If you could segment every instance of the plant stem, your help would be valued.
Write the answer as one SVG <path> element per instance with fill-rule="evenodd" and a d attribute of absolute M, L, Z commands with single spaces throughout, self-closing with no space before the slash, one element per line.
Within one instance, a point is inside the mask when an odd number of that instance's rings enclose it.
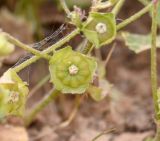
<path fill-rule="evenodd" d="M 70 16 L 70 12 L 71 13 L 65 1 L 66 0 L 60 0 L 60 3 L 67 15 L 68 16 Z"/>
<path fill-rule="evenodd" d="M 54 99 L 60 94 L 60 91 L 52 89 L 51 89 L 45 97 L 36 105 L 35 104 L 35 108 L 34 106 L 33 109 L 29 112 L 30 113 L 26 115 L 24 119 L 25 121 L 25 125 L 28 126 L 39 112 L 45 107 Z"/>
<path fill-rule="evenodd" d="M 153 0 L 152 15 L 152 19 L 151 36 L 151 47 L 152 45 L 151 52 L 151 79 L 152 93 L 154 106 L 155 114 L 156 121 L 157 127 L 156 135 L 154 141 L 160 141 L 160 117 L 158 116 L 159 114 L 159 109 L 160 111 L 158 104 L 157 86 L 157 55 L 156 48 L 157 50 L 156 46 L 157 34 L 157 26 L 158 10 L 158 4 L 159 0 Z"/>
<path fill-rule="evenodd" d="M 145 5 L 145 6 L 149 4 L 150 3 L 146 0 L 137 0 L 140 2 L 144 5 Z"/>
<path fill-rule="evenodd" d="M 149 4 L 141 10 L 135 14 L 133 15 L 132 16 L 121 23 L 117 25 L 117 30 L 119 30 L 126 26 L 132 22 L 136 20 L 146 13 L 150 10 L 153 4 L 152 2 Z"/>
<path fill-rule="evenodd" d="M 73 111 L 71 113 L 69 116 L 69 118 L 67 120 L 63 122 L 54 129 L 66 128 L 64 127 L 66 127 L 72 122 L 76 115 L 80 106 L 82 97 L 78 95 L 76 95 L 76 97 Z"/>
<path fill-rule="evenodd" d="M 117 3 L 112 11 L 112 14 L 113 12 L 116 16 L 118 14 L 123 5 L 125 1 L 126 0 L 119 0 L 118 3 Z"/>
<path fill-rule="evenodd" d="M 48 74 L 40 80 L 33 88 L 30 92 L 29 94 L 29 98 L 39 89 L 48 81 L 49 81 L 50 77 L 50 74 Z"/>
<path fill-rule="evenodd" d="M 101 132 L 103 133 L 100 133 L 95 137 L 90 141 L 96 141 L 102 136 L 115 131 L 115 129 L 113 128 L 108 130 Z"/>
<path fill-rule="evenodd" d="M 51 52 L 60 47 L 66 43 L 80 32 L 79 29 L 76 29 L 73 31 L 65 37 L 56 43 L 45 50 L 41 53 L 42 55 L 47 54 Z M 17 72 L 21 71 L 23 69 L 33 63 L 41 58 L 40 56 L 35 56 L 31 58 L 22 63 L 14 68 L 13 69 Z"/>
<path fill-rule="evenodd" d="M 107 56 L 104 62 L 104 66 L 106 67 L 111 57 L 114 50 L 116 46 L 116 43 L 114 43 Z"/>
<path fill-rule="evenodd" d="M 152 93 L 154 104 L 156 120 L 157 118 L 158 120 L 158 116 L 157 115 L 159 111 L 158 102 L 157 103 L 158 98 L 157 93 L 157 60 L 156 45 L 157 28 L 157 8 L 158 8 L 157 4 L 153 4 L 152 13 L 152 24 L 151 31 L 152 29 L 151 34 L 151 47 L 152 45 L 151 52 L 151 77 Z"/>
<path fill-rule="evenodd" d="M 9 42 L 21 48 L 22 48 L 27 51 L 35 55 L 49 60 L 50 58 L 51 57 L 47 54 L 43 54 L 39 51 L 21 42 L 15 38 L 10 35 L 6 33 L 3 33 L 5 37 L 6 37 Z"/>

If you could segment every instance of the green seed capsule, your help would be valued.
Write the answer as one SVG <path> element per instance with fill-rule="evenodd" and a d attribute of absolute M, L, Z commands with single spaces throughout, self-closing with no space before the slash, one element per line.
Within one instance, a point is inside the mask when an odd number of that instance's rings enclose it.
<path fill-rule="evenodd" d="M 68 75 L 68 76 L 64 78 L 62 82 L 67 86 L 71 85 L 70 84 L 71 76 Z"/>
<path fill-rule="evenodd" d="M 77 77 L 71 77 L 70 82 L 71 87 L 75 88 L 78 87 L 79 83 L 77 79 L 75 78 Z"/>
<path fill-rule="evenodd" d="M 51 59 L 49 68 L 51 76 L 51 82 L 54 83 L 55 88 L 59 90 L 63 93 L 76 93 L 80 94 L 84 92 L 88 88 L 89 84 L 92 80 L 94 72 L 95 72 L 96 66 L 97 65 L 95 60 L 80 53 L 73 51 L 71 47 L 68 46 L 68 47 L 62 49 L 56 52 Z"/>
<path fill-rule="evenodd" d="M 86 76 L 88 76 L 90 72 L 87 70 L 81 70 L 79 73 L 80 75 L 88 77 Z"/>
<path fill-rule="evenodd" d="M 86 23 L 84 23 L 82 30 L 82 31 L 88 40 L 96 46 L 96 48 L 98 48 L 104 45 L 108 44 L 114 40 L 116 36 L 116 24 L 115 15 L 112 13 L 101 13 L 93 12 L 91 13 L 90 13 L 89 17 Z"/>
<path fill-rule="evenodd" d="M 4 74 L 0 79 L 0 118 L 4 117 L 5 116 L 10 115 L 23 116 L 25 107 L 26 100 L 28 93 L 28 88 L 26 87 L 26 83 L 24 83 L 16 73 L 11 69 L 8 70 L 8 71 L 4 73 Z"/>
<path fill-rule="evenodd" d="M 66 78 L 67 74 L 63 72 L 59 71 L 61 72 L 57 72 L 57 74 L 58 78 L 63 80 L 65 76 Z"/>
<path fill-rule="evenodd" d="M 76 76 L 77 81 L 81 84 L 83 84 L 83 82 L 84 82 L 86 78 L 84 76 L 80 75 Z"/>

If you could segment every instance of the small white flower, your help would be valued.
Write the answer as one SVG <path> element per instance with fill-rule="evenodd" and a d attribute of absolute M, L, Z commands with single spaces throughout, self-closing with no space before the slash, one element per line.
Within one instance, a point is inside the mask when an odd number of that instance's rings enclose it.
<path fill-rule="evenodd" d="M 102 23 L 98 23 L 95 28 L 96 28 L 96 31 L 101 34 L 105 33 L 107 31 L 107 27 L 106 24 Z"/>
<path fill-rule="evenodd" d="M 72 76 L 73 75 L 77 74 L 79 70 L 77 66 L 75 65 L 71 65 L 69 68 L 69 72 Z"/>

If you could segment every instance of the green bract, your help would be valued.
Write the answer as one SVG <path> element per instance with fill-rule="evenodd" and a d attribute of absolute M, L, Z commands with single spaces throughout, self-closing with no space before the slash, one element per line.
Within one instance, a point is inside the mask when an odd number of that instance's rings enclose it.
<path fill-rule="evenodd" d="M 80 53 L 73 51 L 71 47 L 68 46 L 60 50 L 55 53 L 50 61 L 50 65 L 49 67 L 51 76 L 51 80 L 54 84 L 56 89 L 61 91 L 63 93 L 75 93 L 80 94 L 84 92 L 85 92 L 93 78 L 97 64 L 95 60 Z"/>
<path fill-rule="evenodd" d="M 116 36 L 116 24 L 115 15 L 112 13 L 99 13 L 94 12 L 90 13 L 89 17 L 86 23 L 84 23 L 82 30 L 82 31 L 88 40 L 96 46 L 97 49 L 103 45 L 108 44 L 114 40 Z"/>
<path fill-rule="evenodd" d="M 81 28 L 82 24 L 80 15 L 76 12 L 74 10 L 71 14 L 71 24 L 73 24 L 78 27 Z"/>
<path fill-rule="evenodd" d="M 10 53 L 14 51 L 14 45 L 8 42 L 4 35 L 2 34 L 0 34 L 0 56 L 5 56 L 10 54 Z"/>
<path fill-rule="evenodd" d="M 0 79 L 0 118 L 5 117 L 3 116 L 13 115 L 22 116 L 24 112 L 26 100 L 26 98 L 28 94 L 28 88 L 26 87 L 26 83 L 24 83 L 16 73 L 11 69 L 8 70 L 8 71 L 4 73 L 2 77 Z"/>

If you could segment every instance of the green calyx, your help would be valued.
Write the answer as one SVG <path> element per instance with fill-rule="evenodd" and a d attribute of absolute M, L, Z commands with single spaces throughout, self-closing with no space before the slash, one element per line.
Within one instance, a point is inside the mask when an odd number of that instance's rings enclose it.
<path fill-rule="evenodd" d="M 82 26 L 82 22 L 81 19 L 80 14 L 75 11 L 71 12 L 71 16 L 70 14 L 71 20 L 71 24 L 72 24 L 78 27 L 79 28 L 83 27 Z"/>
<path fill-rule="evenodd" d="M 116 24 L 115 15 L 112 13 L 101 13 L 93 12 L 91 13 L 90 13 L 89 17 L 86 23 L 83 24 L 83 26 L 82 31 L 88 40 L 95 45 L 96 48 L 98 48 L 102 46 L 110 43 L 115 39 L 116 35 Z"/>
<path fill-rule="evenodd" d="M 69 46 L 68 46 L 56 52 L 51 59 L 49 68 L 51 76 L 51 82 L 54 83 L 55 88 L 63 93 L 73 93 L 80 94 L 84 93 L 89 86 L 90 82 L 92 82 L 95 71 L 97 65 L 96 61 L 92 58 L 86 56 L 78 52 L 73 51 L 71 47 Z"/>
<path fill-rule="evenodd" d="M 18 75 L 11 69 L 8 70 L 8 71 L 4 73 L 2 77 L 0 79 L 0 118 L 10 115 L 23 116 L 25 108 L 26 99 L 29 91 L 27 87 L 26 88 L 26 83 L 22 81 Z"/>
<path fill-rule="evenodd" d="M 0 35 L 0 57 L 8 55 L 14 51 L 14 45 L 8 42 L 4 35 L 3 34 L 2 32 Z"/>

